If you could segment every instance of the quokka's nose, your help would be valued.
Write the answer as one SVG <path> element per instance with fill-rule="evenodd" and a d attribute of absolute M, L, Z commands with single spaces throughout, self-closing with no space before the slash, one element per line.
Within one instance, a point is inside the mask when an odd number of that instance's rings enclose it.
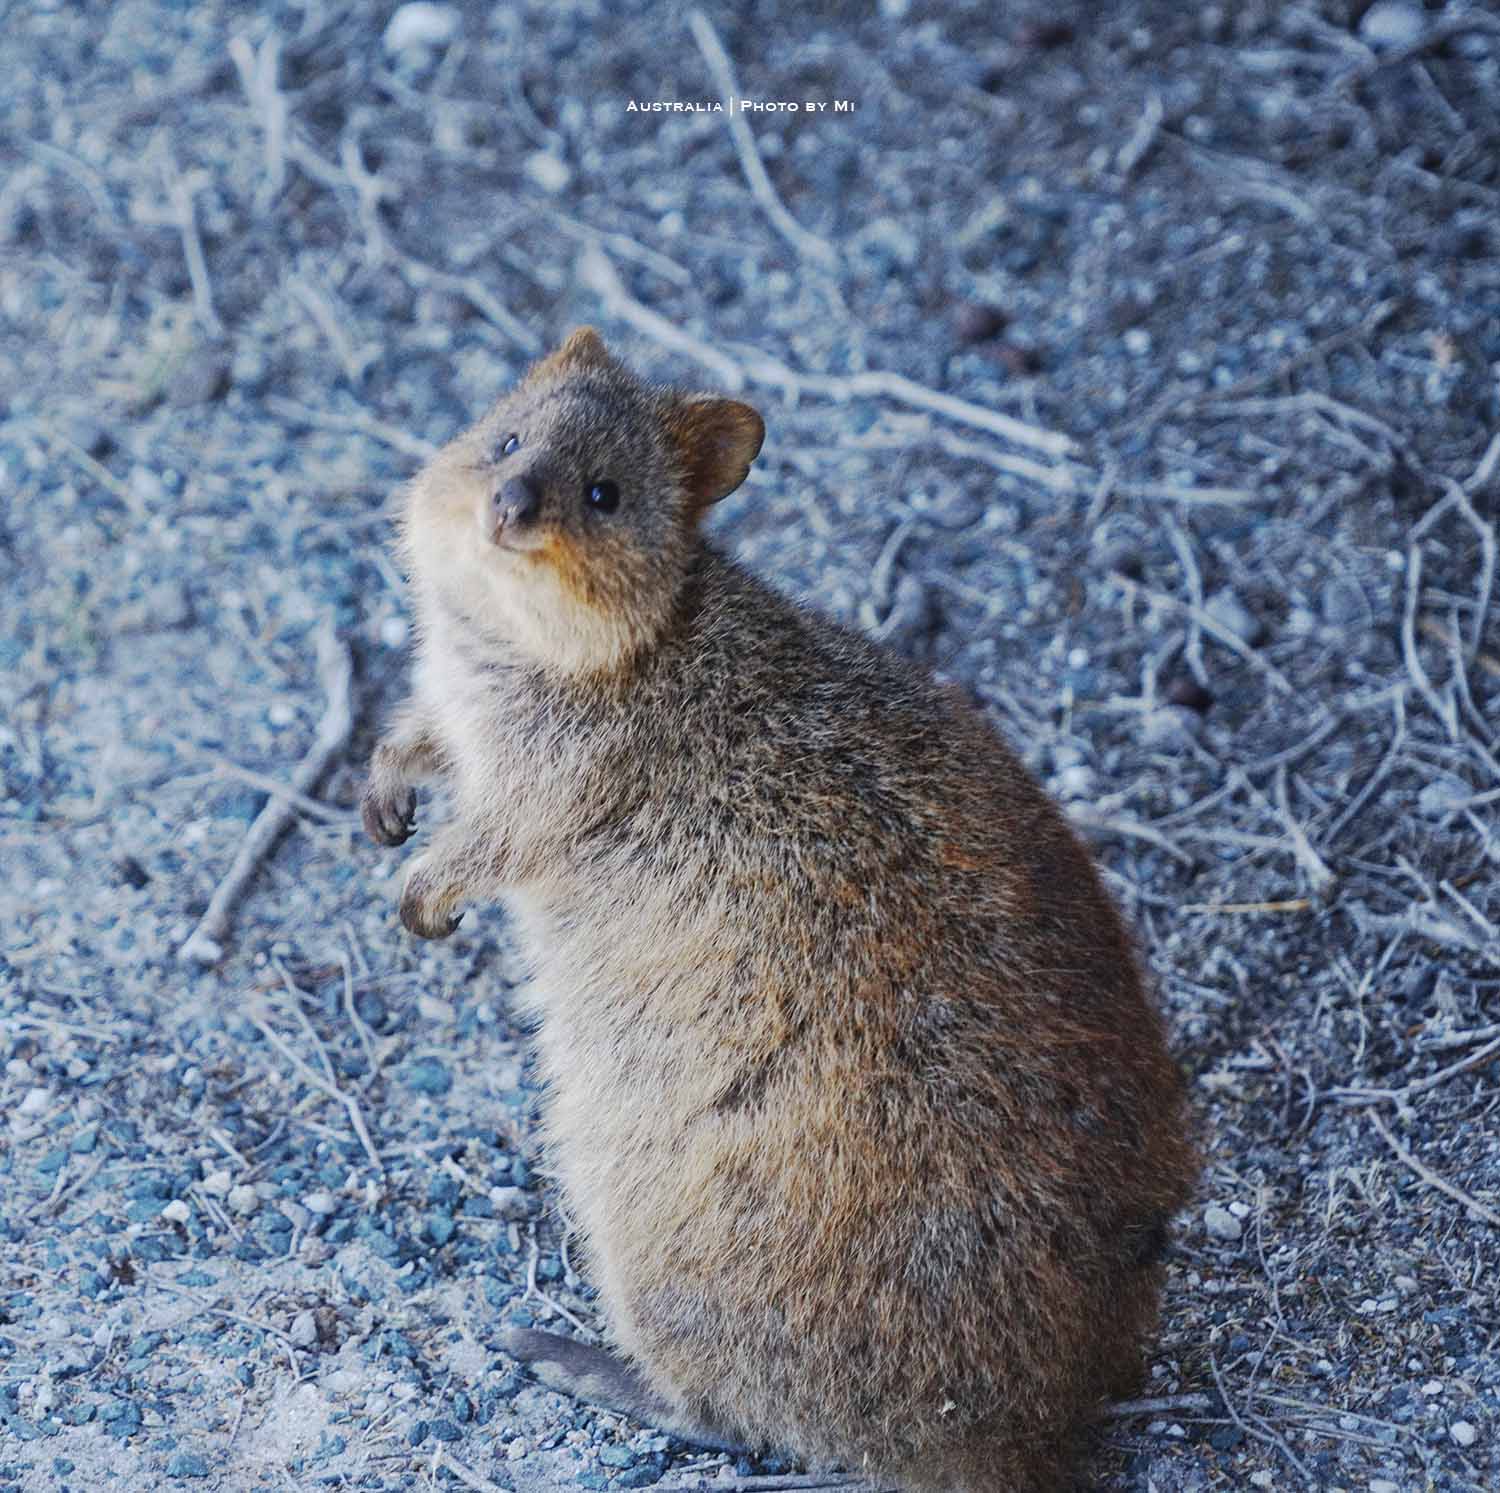
<path fill-rule="evenodd" d="M 502 483 L 495 495 L 494 501 L 497 519 L 504 526 L 523 525 L 536 517 L 541 508 L 541 487 L 530 477 L 512 477 Z"/>

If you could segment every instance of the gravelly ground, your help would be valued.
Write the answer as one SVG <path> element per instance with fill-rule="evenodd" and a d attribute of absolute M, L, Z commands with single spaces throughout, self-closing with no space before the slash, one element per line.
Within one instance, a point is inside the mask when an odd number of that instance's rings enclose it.
<path fill-rule="evenodd" d="M 394 46 L 391 6 L 0 5 L 0 848 L 0 1104 L 0 1489 L 301 1488 L 636 1486 L 783 1471 L 730 1465 L 530 1386 L 493 1344 L 504 1322 L 591 1319 L 590 1292 L 564 1249 L 531 1135 L 536 1096 L 506 998 L 513 971 L 499 911 L 472 914 L 450 944 L 417 948 L 392 917 L 398 856 L 363 843 L 353 813 L 363 760 L 404 672 L 403 582 L 384 555 L 387 498 L 416 462 L 573 324 L 589 319 L 637 363 L 675 381 L 742 386 L 768 417 L 767 452 L 717 521 L 722 542 L 786 585 L 970 685 L 1087 829 L 1138 927 L 1200 1100 L 1210 1161 L 1200 1206 L 1183 1220 L 1151 1388 L 1167 1405 L 1110 1423 L 1098 1467 L 1104 1488 L 1486 1488 L 1500 1480 L 1500 1129 L 1492 1066 L 1500 1052 L 1500 636 L 1492 600 L 1500 453 L 1500 24 L 1493 6 L 1394 3 L 953 7 L 711 7 L 746 97 L 829 103 L 827 112 L 745 116 L 789 227 L 750 188 L 724 115 L 630 112 L 626 101 L 714 99 L 708 56 L 677 6 L 443 6 L 436 40 Z M 284 794 L 327 718 L 336 746 L 203 962 L 177 957 L 272 790 Z M 1008 439 L 995 412 L 1073 438 L 1068 455 Z M 340 660 L 352 666 L 352 734 L 337 722 Z"/>

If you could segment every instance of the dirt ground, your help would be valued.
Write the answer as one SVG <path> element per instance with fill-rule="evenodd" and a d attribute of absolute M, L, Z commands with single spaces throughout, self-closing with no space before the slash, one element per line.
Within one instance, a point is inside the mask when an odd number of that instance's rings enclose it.
<path fill-rule="evenodd" d="M 796 1486 L 796 1468 L 711 1456 L 535 1387 L 495 1345 L 505 1324 L 597 1320 L 560 1230 L 534 1135 L 537 1090 L 506 997 L 517 976 L 500 909 L 475 910 L 448 944 L 418 947 L 393 917 L 401 855 L 366 843 L 355 810 L 364 760 L 405 678 L 409 611 L 389 549 L 388 501 L 416 464 L 571 327 L 589 321 L 641 368 L 756 401 L 770 430 L 763 458 L 715 521 L 719 541 L 765 575 L 970 686 L 1089 836 L 1138 932 L 1199 1103 L 1208 1162 L 1200 1201 L 1180 1222 L 1146 1402 L 1103 1426 L 1100 1488 L 1484 1489 L 1500 1485 L 1500 733 L 1495 514 L 1500 501 L 1500 10 L 1459 0 L 869 6 L 566 4 L 0 4 L 0 1490 L 578 1488 Z M 731 114 L 638 106 L 714 103 L 727 91 L 772 107 Z"/>

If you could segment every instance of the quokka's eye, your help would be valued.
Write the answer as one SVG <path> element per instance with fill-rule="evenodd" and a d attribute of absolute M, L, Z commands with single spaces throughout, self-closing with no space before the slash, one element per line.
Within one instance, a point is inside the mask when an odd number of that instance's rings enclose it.
<path fill-rule="evenodd" d="M 507 456 L 519 449 L 520 444 L 519 437 L 515 434 L 511 434 L 505 440 L 500 449 L 501 456 Z"/>
<path fill-rule="evenodd" d="M 607 480 L 590 484 L 587 488 L 585 494 L 588 504 L 595 510 L 604 513 L 612 513 L 618 509 L 620 502 L 620 494 L 617 484 L 612 481 Z"/>

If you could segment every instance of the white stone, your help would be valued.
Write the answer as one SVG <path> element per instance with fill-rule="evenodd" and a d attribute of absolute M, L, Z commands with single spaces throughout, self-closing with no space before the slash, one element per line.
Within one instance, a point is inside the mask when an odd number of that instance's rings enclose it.
<path fill-rule="evenodd" d="M 497 1186 L 491 1188 L 488 1195 L 491 1203 L 500 1217 L 506 1220 L 520 1221 L 530 1217 L 531 1211 L 530 1199 L 523 1189 L 512 1186 Z"/>
<path fill-rule="evenodd" d="M 315 1320 L 312 1311 L 305 1311 L 298 1314 L 293 1320 L 287 1334 L 291 1342 L 299 1348 L 311 1348 L 317 1344 L 318 1336 Z"/>
<path fill-rule="evenodd" d="M 1473 1447 L 1478 1437 L 1478 1433 L 1475 1427 L 1467 1421 L 1460 1420 L 1450 1424 L 1449 1433 L 1454 1442 L 1460 1446 L 1466 1448 Z"/>
<path fill-rule="evenodd" d="M 571 181 L 572 173 L 571 168 L 557 156 L 548 151 L 536 151 L 528 155 L 524 163 L 525 172 L 535 184 L 550 193 L 557 194 L 564 190 Z"/>
<path fill-rule="evenodd" d="M 50 1103 L 50 1091 L 42 1087 L 34 1087 L 28 1091 L 17 1107 L 17 1113 L 26 1117 L 34 1117 L 46 1111 Z"/>
<path fill-rule="evenodd" d="M 184 1225 L 188 1223 L 192 1216 L 192 1210 L 186 1202 L 180 1199 L 174 1199 L 166 1204 L 160 1211 L 160 1216 L 171 1222 Z"/>
<path fill-rule="evenodd" d="M 409 634 L 409 628 L 405 619 L 398 616 L 389 616 L 382 621 L 379 628 L 380 639 L 387 647 L 396 648 L 404 646 Z"/>
<path fill-rule="evenodd" d="M 228 1194 L 232 1186 L 232 1176 L 228 1169 L 220 1168 L 208 1174 L 203 1180 L 202 1185 L 204 1190 L 215 1196 L 223 1197 Z"/>
<path fill-rule="evenodd" d="M 1425 22 L 1419 7 L 1394 0 L 1380 0 L 1364 14 L 1359 26 L 1360 35 L 1366 43 L 1378 49 L 1396 48 L 1412 45 L 1424 32 Z"/>
<path fill-rule="evenodd" d="M 1203 612 L 1223 628 L 1242 641 L 1249 643 L 1256 638 L 1260 630 L 1259 623 L 1234 593 L 1226 588 L 1214 594 L 1204 603 Z"/>
<path fill-rule="evenodd" d="M 1369 1493 L 1400 1493 L 1399 1485 L 1391 1480 L 1377 1477 L 1372 1479 L 1368 1485 Z"/>
<path fill-rule="evenodd" d="M 417 1009 L 424 1019 L 435 1022 L 452 1022 L 455 1018 L 456 1012 L 452 1003 L 440 997 L 427 992 L 420 992 L 417 998 Z"/>
<path fill-rule="evenodd" d="M 282 1199 L 277 1205 L 282 1214 L 292 1223 L 294 1230 L 301 1231 L 306 1229 L 311 1221 L 311 1213 L 297 1202 L 287 1199 Z"/>
<path fill-rule="evenodd" d="M 248 1215 L 254 1213 L 260 1205 L 260 1199 L 254 1187 L 244 1184 L 240 1184 L 230 1189 L 227 1196 L 228 1205 L 233 1211 L 242 1215 Z"/>
<path fill-rule="evenodd" d="M 415 46 L 437 47 L 448 42 L 457 34 L 461 19 L 458 10 L 452 6 L 429 3 L 424 0 L 414 0 L 399 8 L 391 18 L 384 33 L 383 44 L 387 52 L 394 54 Z"/>
<path fill-rule="evenodd" d="M 319 1191 L 302 1196 L 302 1205 L 311 1213 L 318 1216 L 330 1216 L 335 1212 L 337 1204 L 335 1198 L 331 1193 L 324 1191 Z"/>
<path fill-rule="evenodd" d="M 1094 794 L 1097 784 L 1096 775 L 1090 767 L 1081 764 L 1067 767 L 1055 775 L 1051 785 L 1057 797 L 1065 799 L 1088 799 Z"/>
<path fill-rule="evenodd" d="M 1242 1226 L 1239 1220 L 1225 1208 L 1213 1203 L 1204 1210 L 1204 1225 L 1207 1232 L 1213 1238 L 1228 1242 L 1238 1241 L 1242 1234 Z"/>

